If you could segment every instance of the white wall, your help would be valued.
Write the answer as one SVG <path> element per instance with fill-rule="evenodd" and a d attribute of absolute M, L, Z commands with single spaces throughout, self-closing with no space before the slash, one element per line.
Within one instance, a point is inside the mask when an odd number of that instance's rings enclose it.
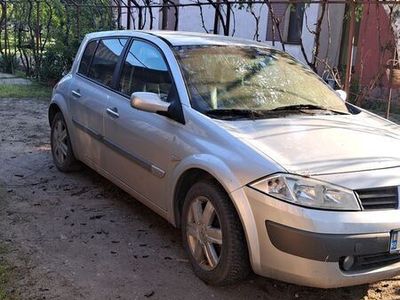
<path fill-rule="evenodd" d="M 314 46 L 314 35 L 310 31 L 314 30 L 319 11 L 319 4 L 310 4 L 305 10 L 305 15 L 308 16 L 303 18 L 302 38 L 304 47 L 308 60 L 311 60 Z M 305 64 L 307 63 L 302 52 L 300 45 L 296 44 L 285 44 L 285 51 Z M 283 49 L 281 43 L 275 41 L 275 47 L 281 50 Z M 266 41 L 266 43 L 272 46 L 272 41 Z"/>
<path fill-rule="evenodd" d="M 215 12 L 214 8 L 208 5 L 204 5 L 206 6 L 202 6 L 202 10 L 204 22 L 204 28 L 201 21 L 200 13 L 201 11 L 199 7 L 179 7 L 179 15 L 178 30 L 182 31 L 203 32 L 213 32 Z M 190 0 L 181 0 L 179 4 L 194 3 Z"/>
<path fill-rule="evenodd" d="M 251 10 L 244 8 L 240 9 L 236 8 L 234 9 L 234 13 L 236 21 L 235 28 L 235 32 L 233 29 L 234 23 L 232 15 L 231 19 L 231 28 L 230 33 L 236 37 L 248 38 L 261 41 L 265 41 L 267 32 L 268 11 L 267 6 L 263 4 L 254 4 Z M 257 38 L 255 35 L 257 26 L 256 21 L 252 13 L 251 15 L 252 11 L 259 20 L 258 31 L 259 35 Z"/>
<path fill-rule="evenodd" d="M 328 4 L 326 9 L 325 16 L 323 20 L 321 32 L 321 36 L 325 42 L 321 43 L 320 48 L 320 53 L 319 57 L 326 58 L 328 64 L 332 66 L 336 66 L 339 62 L 340 52 L 340 48 L 342 36 L 343 22 L 345 11 L 345 4 Z M 319 67 L 320 72 L 324 67 L 322 63 Z"/>
<path fill-rule="evenodd" d="M 236 22 L 235 31 L 233 31 L 233 16 L 231 16 L 231 28 L 230 33 L 237 37 L 255 39 L 256 25 L 255 18 L 248 9 L 244 8 L 243 9 L 233 8 Z M 187 31 L 204 32 L 204 30 L 201 24 L 200 11 L 198 7 L 193 8 L 181 8 L 179 14 L 179 30 Z M 272 46 L 272 42 L 266 41 L 268 16 L 268 9 L 266 5 L 260 4 L 255 4 L 252 9 L 256 16 L 259 17 L 259 35 L 258 40 Z M 308 58 L 311 59 L 314 46 L 314 35 L 309 32 L 306 25 L 306 21 L 304 18 L 303 23 L 302 37 L 305 50 Z M 319 12 L 319 4 L 311 4 L 306 9 L 308 28 L 311 30 L 315 29 L 315 25 Z M 203 14 L 206 26 L 204 26 L 212 32 L 213 28 L 215 11 L 214 8 L 206 8 L 209 6 L 203 6 Z M 285 44 L 285 50 L 290 54 L 304 63 L 306 62 L 302 53 L 300 45 L 290 44 Z M 275 47 L 282 50 L 281 43 L 275 41 Z M 180 3 L 191 3 L 191 0 L 181 0 Z M 221 27 L 219 32 L 222 32 Z"/>
<path fill-rule="evenodd" d="M 131 15 L 131 29 L 138 29 L 139 11 L 139 10 L 134 8 L 136 7 L 132 4 Z M 152 9 L 153 19 L 153 29 L 157 29 L 161 27 L 161 22 L 160 17 L 159 8 L 154 8 Z M 121 10 L 121 25 L 125 28 L 127 28 L 128 22 L 128 9 L 123 7 Z M 150 29 L 150 13 L 148 9 L 144 10 L 142 10 L 143 22 L 145 22 L 144 30 L 145 29 Z M 144 2 L 140 1 L 137 1 L 139 4 Z M 125 0 L 124 2 L 127 3 L 127 1 Z"/>
<path fill-rule="evenodd" d="M 257 4 L 253 6 L 252 10 L 257 17 L 259 17 L 259 28 L 258 32 L 259 34 L 258 39 L 255 35 L 256 29 L 256 20 L 251 14 L 250 10 L 245 8 L 239 9 L 238 6 L 232 8 L 230 23 L 230 35 L 237 37 L 264 40 L 266 36 L 267 20 L 268 11 L 266 5 Z M 180 8 L 179 13 L 179 23 L 178 30 L 187 31 L 204 32 L 208 32 L 212 33 L 214 28 L 215 9 L 212 6 L 206 5 L 201 7 L 201 11 L 199 7 L 188 7 Z M 221 4 L 222 13 L 225 18 L 226 12 L 226 6 Z M 190 0 L 181 0 L 180 4 L 190 3 L 194 2 Z M 223 34 L 223 30 L 222 26 L 219 26 L 219 33 Z M 203 26 L 200 13 L 202 11 L 204 22 L 204 26 Z"/>
<path fill-rule="evenodd" d="M 239 9 L 236 7 L 232 8 L 234 12 L 231 16 L 230 34 L 236 37 L 252 39 L 256 39 L 272 46 L 272 41 L 266 41 L 268 18 L 268 9 L 266 5 L 262 4 L 253 5 L 252 11 L 259 19 L 259 36 L 255 37 L 256 25 L 255 19 L 250 10 L 245 8 Z M 340 52 L 340 46 L 342 30 L 342 23 L 345 5 L 341 4 L 329 5 L 329 24 L 326 17 L 322 27 L 320 52 L 321 56 L 327 56 L 331 64 L 337 64 Z M 212 6 L 204 5 L 202 9 L 204 23 L 203 25 L 200 15 L 200 9 L 198 6 L 188 7 L 179 7 L 179 13 L 178 30 L 182 31 L 203 32 L 213 32 L 215 14 L 215 10 Z M 307 6 L 305 12 L 307 16 L 303 20 L 302 38 L 305 51 L 309 61 L 311 61 L 314 48 L 314 36 L 310 31 L 314 30 L 317 19 L 320 13 L 320 5 L 315 3 Z M 290 54 L 304 63 L 306 63 L 300 45 L 294 44 L 285 44 L 285 50 Z M 157 7 L 153 11 L 153 29 L 161 29 L 161 15 Z M 122 24 L 126 27 L 127 21 L 127 15 L 126 10 L 123 10 Z M 193 3 L 193 0 L 179 0 L 180 4 Z M 133 13 L 137 29 L 137 10 L 133 9 Z M 282 49 L 280 42 L 275 42 L 276 49 Z M 144 29 L 149 29 L 149 21 L 147 21 Z M 219 25 L 219 32 L 223 35 L 223 29 Z M 330 38 L 331 44 L 327 45 Z M 145 15 L 149 18 L 149 12 Z M 328 31 L 328 24 L 331 25 Z M 170 21 L 174 22 L 174 18 Z M 226 7 L 222 4 L 221 7 Z M 204 0 L 201 2 L 208 2 Z"/>

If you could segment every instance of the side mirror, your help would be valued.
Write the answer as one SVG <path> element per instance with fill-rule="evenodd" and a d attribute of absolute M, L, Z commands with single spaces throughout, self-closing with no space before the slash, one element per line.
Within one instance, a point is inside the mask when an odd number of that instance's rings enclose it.
<path fill-rule="evenodd" d="M 163 101 L 162 101 L 158 95 L 154 93 L 146 92 L 136 92 L 131 95 L 130 102 L 131 100 L 131 106 L 139 110 L 156 113 L 159 112 L 167 112 L 170 105 L 171 104 Z"/>
<path fill-rule="evenodd" d="M 338 96 L 345 102 L 346 102 L 347 98 L 347 93 L 343 90 L 337 90 L 335 91 Z"/>

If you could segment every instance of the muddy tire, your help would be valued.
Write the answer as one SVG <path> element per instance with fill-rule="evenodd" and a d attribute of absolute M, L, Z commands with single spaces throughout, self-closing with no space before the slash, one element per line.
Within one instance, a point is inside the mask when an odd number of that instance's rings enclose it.
<path fill-rule="evenodd" d="M 208 284 L 215 285 L 226 285 L 231 284 L 246 278 L 250 270 L 248 251 L 242 226 L 236 211 L 231 201 L 226 193 L 218 183 L 212 180 L 204 180 L 193 185 L 186 196 L 181 217 L 183 246 L 188 254 L 190 262 L 195 274 L 201 279 Z"/>
<path fill-rule="evenodd" d="M 52 122 L 51 129 L 51 149 L 54 163 L 59 170 L 63 172 L 69 172 L 78 170 L 80 166 L 74 155 L 71 144 L 70 139 L 69 133 L 63 116 L 61 112 L 58 112 L 55 116 Z"/>

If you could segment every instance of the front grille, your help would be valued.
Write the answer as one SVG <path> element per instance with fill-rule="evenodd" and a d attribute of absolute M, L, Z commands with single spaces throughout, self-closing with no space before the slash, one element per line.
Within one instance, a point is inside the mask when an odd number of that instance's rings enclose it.
<path fill-rule="evenodd" d="M 365 270 L 382 267 L 390 265 L 396 263 L 400 261 L 400 255 L 398 254 L 380 253 L 378 254 L 358 256 L 357 257 L 356 255 L 354 264 L 349 271 L 358 271 Z M 340 263 L 341 265 L 342 263 L 342 259 Z"/>
<path fill-rule="evenodd" d="M 399 205 L 399 196 L 398 187 L 386 187 L 382 188 L 378 188 L 358 190 L 356 192 L 359 197 L 362 205 L 365 210 L 378 209 L 397 209 Z"/>

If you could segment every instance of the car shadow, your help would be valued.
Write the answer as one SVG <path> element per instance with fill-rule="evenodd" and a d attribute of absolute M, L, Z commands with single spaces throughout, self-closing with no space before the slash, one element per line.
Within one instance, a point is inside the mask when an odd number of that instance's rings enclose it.
<path fill-rule="evenodd" d="M 251 273 L 247 279 L 239 283 L 230 286 L 218 287 L 206 285 L 192 273 L 189 263 L 184 264 L 184 271 L 178 270 L 183 266 L 179 263 L 173 268 L 178 272 L 183 272 L 194 282 L 188 286 L 196 285 L 202 288 L 206 292 L 211 293 L 221 299 L 239 299 L 246 297 L 257 299 L 294 299 L 298 298 L 307 299 L 361 299 L 368 294 L 369 285 L 363 285 L 334 289 L 322 289 L 300 286 L 262 277 L 255 274 Z M 158 239 L 171 242 L 167 245 L 174 252 L 174 256 L 180 257 L 182 260 L 188 259 L 181 246 L 180 230 L 175 228 L 164 219 L 147 207 L 106 179 L 89 168 L 85 166 L 83 172 L 77 173 L 73 176 L 82 177 L 93 182 L 99 189 L 103 190 L 102 196 L 113 202 L 114 209 L 120 208 L 132 216 L 139 215 L 141 220 L 151 232 L 152 239 Z M 135 225 L 124 224 L 130 231 L 134 231 Z M 175 277 L 172 269 L 170 276 Z"/>

